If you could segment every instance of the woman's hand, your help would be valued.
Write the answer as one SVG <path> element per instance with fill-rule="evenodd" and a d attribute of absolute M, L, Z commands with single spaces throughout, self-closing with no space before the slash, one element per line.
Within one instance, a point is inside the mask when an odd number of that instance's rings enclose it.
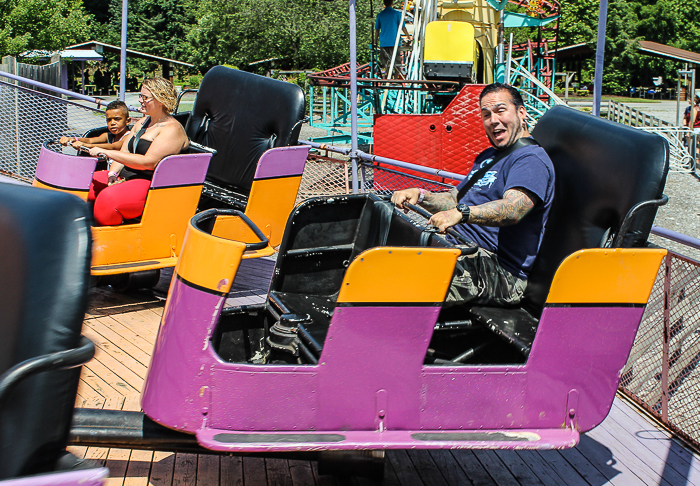
<path fill-rule="evenodd" d="M 89 154 L 94 157 L 98 157 L 99 155 L 104 154 L 106 157 L 106 150 L 102 148 L 98 147 L 93 147 L 89 149 Z"/>
<path fill-rule="evenodd" d="M 80 147 L 84 145 L 84 143 L 78 140 L 74 141 L 73 141 L 71 145 L 77 150 Z"/>

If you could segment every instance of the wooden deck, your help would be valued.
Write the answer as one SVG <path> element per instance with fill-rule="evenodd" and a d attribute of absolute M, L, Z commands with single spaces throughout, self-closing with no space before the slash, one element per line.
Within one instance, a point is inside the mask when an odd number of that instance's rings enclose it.
<path fill-rule="evenodd" d="M 391 451 L 387 455 L 384 484 L 409 486 L 428 485 L 570 485 L 574 486 L 631 485 L 700 486 L 700 458 L 636 411 L 624 401 L 617 398 L 610 414 L 601 426 L 584 435 L 577 448 L 561 451 L 427 451 L 423 450 Z M 158 292 L 119 294 L 107 288 L 93 289 L 82 332 L 96 344 L 96 357 L 83 368 L 77 399 L 78 407 L 131 410 L 139 410 L 139 399 L 163 309 L 162 293 L 167 290 L 167 278 L 162 278 Z M 316 462 L 276 459 L 248 458 L 100 448 L 70 447 L 72 453 L 110 469 L 109 485 L 203 485 L 358 485 L 375 483 L 364 478 L 319 476 Z M 241 269 L 229 301 L 251 304 L 264 299 L 265 290 L 249 290 L 252 283 L 265 281 L 273 263 L 252 260 Z"/>

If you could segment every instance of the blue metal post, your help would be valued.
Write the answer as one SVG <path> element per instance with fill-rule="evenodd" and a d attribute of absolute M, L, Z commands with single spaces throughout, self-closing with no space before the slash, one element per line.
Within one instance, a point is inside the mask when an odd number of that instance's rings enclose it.
<path fill-rule="evenodd" d="M 314 97 L 314 93 L 313 86 L 309 85 L 309 97 L 310 101 L 309 114 L 309 125 L 311 126 L 315 125 L 313 123 L 314 118 L 313 113 Z"/>
<path fill-rule="evenodd" d="M 119 100 L 125 101 L 126 77 L 126 53 L 127 31 L 128 9 L 128 0 L 122 0 L 122 13 L 121 36 L 121 56 L 120 63 Z"/>
<path fill-rule="evenodd" d="M 596 51 L 595 62 L 594 88 L 592 114 L 597 117 L 600 115 L 600 106 L 602 91 L 603 68 L 604 62 L 605 41 L 607 18 L 608 0 L 600 0 Z"/>
<path fill-rule="evenodd" d="M 350 45 L 350 79 L 351 91 L 350 95 L 351 99 L 351 150 L 350 159 L 352 163 L 352 190 L 354 194 L 359 193 L 358 166 L 358 138 L 357 115 L 357 73 L 356 50 L 356 0 L 349 0 Z"/>

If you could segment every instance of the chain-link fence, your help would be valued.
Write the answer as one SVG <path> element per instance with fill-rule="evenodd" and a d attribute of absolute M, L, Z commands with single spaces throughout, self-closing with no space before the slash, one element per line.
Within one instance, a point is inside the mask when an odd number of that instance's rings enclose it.
<path fill-rule="evenodd" d="M 352 174 L 351 163 L 348 158 L 337 158 L 312 152 L 309 156 L 303 175 L 297 199 L 298 203 L 310 197 L 326 195 L 352 194 Z M 419 187 L 434 192 L 443 192 L 451 190 L 454 186 L 438 181 L 434 181 L 419 176 L 397 171 L 389 168 L 363 162 L 359 164 L 360 192 L 387 195 L 396 190 L 412 187 Z"/>
<path fill-rule="evenodd" d="M 700 417 L 697 413 L 697 404 L 700 394 L 700 315 L 697 311 L 700 301 L 700 263 L 670 251 L 660 269 L 648 303 L 628 361 L 622 371 L 620 387 L 626 394 L 678 433 L 696 444 L 700 445 Z"/>
<path fill-rule="evenodd" d="M 89 129 L 105 125 L 104 111 L 9 83 L 0 80 L 0 172 L 29 181 L 33 179 L 41 146 L 45 141 L 65 136 L 79 136 Z"/>

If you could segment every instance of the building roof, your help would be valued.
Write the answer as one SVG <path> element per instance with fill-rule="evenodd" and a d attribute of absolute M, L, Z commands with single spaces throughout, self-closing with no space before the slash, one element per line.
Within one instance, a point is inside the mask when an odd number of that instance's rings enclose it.
<path fill-rule="evenodd" d="M 94 50 L 90 49 L 74 49 L 72 50 L 68 50 L 60 51 L 60 55 L 61 59 L 83 60 L 96 61 L 103 61 L 103 56 Z"/>
<path fill-rule="evenodd" d="M 66 47 L 66 50 L 73 50 L 91 48 L 99 52 L 108 51 L 106 52 L 120 53 L 120 47 L 92 40 L 92 41 L 87 42 Z M 193 67 L 195 65 L 184 62 L 153 55 L 129 49 L 127 49 L 127 54 L 149 60 L 161 62 L 167 62 L 178 65 L 189 67 Z"/>
<path fill-rule="evenodd" d="M 641 40 L 639 43 L 639 52 L 645 54 L 667 59 L 700 65 L 700 54 L 674 47 L 654 42 Z M 590 57 L 595 55 L 595 50 L 585 43 L 582 43 L 573 45 L 557 48 L 557 58 L 561 61 L 572 59 Z"/>
<path fill-rule="evenodd" d="M 104 56 L 92 49 L 72 49 L 65 51 L 59 51 L 37 50 L 26 51 L 18 55 L 19 58 L 47 59 L 51 59 L 54 55 L 58 53 L 61 59 L 87 61 L 102 61 Z"/>
<path fill-rule="evenodd" d="M 658 57 L 700 65 L 700 54 L 674 47 L 650 41 L 640 41 L 639 51 L 643 53 L 653 55 Z"/>

